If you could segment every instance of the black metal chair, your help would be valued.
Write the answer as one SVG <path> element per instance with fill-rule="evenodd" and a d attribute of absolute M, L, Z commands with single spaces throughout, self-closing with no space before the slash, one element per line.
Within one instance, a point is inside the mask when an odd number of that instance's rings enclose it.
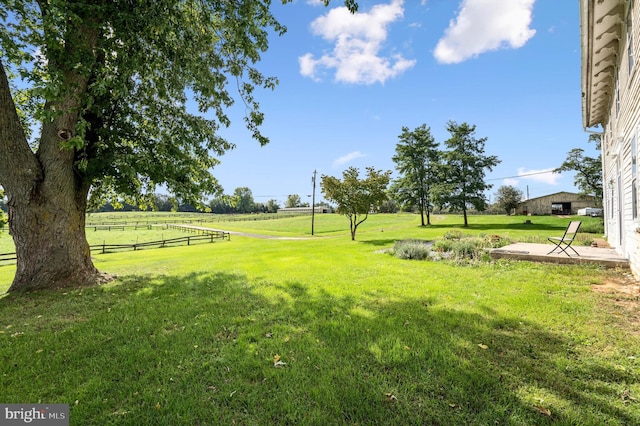
<path fill-rule="evenodd" d="M 559 249 L 558 255 L 563 252 L 570 257 L 570 255 L 567 251 L 567 249 L 571 249 L 578 257 L 579 255 L 575 249 L 571 246 L 576 236 L 581 225 L 581 221 L 571 221 L 565 231 L 564 235 L 561 237 L 549 237 L 548 240 L 556 245 L 548 254 L 551 254 Z"/>

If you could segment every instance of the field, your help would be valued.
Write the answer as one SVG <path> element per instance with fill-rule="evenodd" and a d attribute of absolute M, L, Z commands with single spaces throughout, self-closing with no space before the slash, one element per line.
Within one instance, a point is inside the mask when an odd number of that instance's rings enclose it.
<path fill-rule="evenodd" d="M 311 216 L 262 221 L 260 216 L 208 218 L 201 226 L 288 239 L 237 236 L 210 244 L 93 255 L 98 269 L 118 276 L 111 284 L 81 290 L 0 297 L 0 403 L 69 403 L 72 425 L 340 424 L 517 425 L 631 425 L 640 422 L 638 287 L 631 277 L 620 271 L 609 271 L 593 266 L 565 266 L 519 262 L 467 262 L 401 260 L 386 252 L 399 239 L 435 240 L 454 230 L 470 235 L 497 235 L 508 240 L 543 242 L 547 236 L 561 235 L 570 218 L 530 217 L 532 224 L 525 224 L 523 217 L 471 216 L 469 228 L 461 228 L 461 216 L 436 216 L 431 227 L 420 228 L 417 215 L 374 215 L 358 229 L 357 242 L 350 241 L 347 218 L 335 215 L 315 215 L 315 236 L 310 236 Z M 87 231 L 91 243 L 150 240 L 169 230 Z M 140 214 L 89 215 L 88 222 L 101 223 L 189 219 L 172 215 L 157 217 Z M 0 266 L 0 293 L 9 287 L 16 266 Z M 1 233 L 0 252 L 13 250 L 9 235 Z M 586 228 L 597 226 L 599 218 L 583 218 Z M 596 234 L 583 234 L 581 239 L 586 245 Z"/>

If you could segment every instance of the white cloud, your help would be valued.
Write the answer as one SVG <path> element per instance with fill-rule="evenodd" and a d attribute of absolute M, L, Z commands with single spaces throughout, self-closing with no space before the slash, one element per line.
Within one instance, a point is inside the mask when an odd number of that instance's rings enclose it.
<path fill-rule="evenodd" d="M 458 63 L 477 56 L 485 52 L 506 48 L 521 48 L 537 31 L 529 28 L 532 18 L 532 12 L 535 0 L 463 0 L 457 18 L 451 21 L 449 26 L 435 48 L 434 55 L 437 60 L 442 63 Z"/>
<path fill-rule="evenodd" d="M 333 162 L 333 167 L 336 168 L 344 165 L 358 158 L 361 158 L 366 156 L 359 151 L 355 151 L 338 158 Z"/>
<path fill-rule="evenodd" d="M 333 50 L 316 59 L 311 52 L 299 57 L 300 71 L 302 75 L 318 81 L 321 71 L 334 68 L 336 81 L 355 84 L 365 84 L 384 83 L 387 79 L 395 77 L 414 66 L 416 61 L 406 59 L 399 54 L 395 54 L 386 57 L 381 55 L 382 44 L 387 40 L 389 25 L 403 17 L 403 0 L 392 0 L 390 4 L 376 5 L 368 12 L 359 12 L 355 14 L 351 14 L 346 7 L 335 8 L 312 22 L 311 29 L 313 33 L 334 44 Z"/>
<path fill-rule="evenodd" d="M 533 181 L 553 185 L 558 185 L 558 181 L 561 177 L 561 173 L 553 173 L 554 168 L 537 170 L 526 170 L 523 168 L 518 168 L 518 176 L 522 179 L 532 180 Z"/>

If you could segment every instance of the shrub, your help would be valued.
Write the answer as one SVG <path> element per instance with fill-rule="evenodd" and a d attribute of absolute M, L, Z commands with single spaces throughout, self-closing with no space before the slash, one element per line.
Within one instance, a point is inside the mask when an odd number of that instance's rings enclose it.
<path fill-rule="evenodd" d="M 512 243 L 510 239 L 497 235 L 482 235 L 480 236 L 484 241 L 484 247 L 489 248 L 498 248 L 503 247 Z"/>
<path fill-rule="evenodd" d="M 458 241 L 454 244 L 451 250 L 452 258 L 457 260 L 470 259 L 479 259 L 484 251 L 485 245 L 485 240 L 478 238 L 466 238 Z"/>
<path fill-rule="evenodd" d="M 455 241 L 450 239 L 446 239 L 442 238 L 444 239 L 438 240 L 433 244 L 433 249 L 438 252 L 442 253 L 445 252 L 451 252 L 454 244 L 455 244 Z"/>
<path fill-rule="evenodd" d="M 410 259 L 423 260 L 429 257 L 429 254 L 431 250 L 431 243 L 423 240 L 403 240 L 395 242 L 394 251 L 395 256 L 401 259 Z"/>
<path fill-rule="evenodd" d="M 444 234 L 442 238 L 446 240 L 458 240 L 462 239 L 463 235 L 461 231 L 459 230 L 451 230 L 453 231 L 448 231 Z"/>
<path fill-rule="evenodd" d="M 476 261 L 481 260 L 489 260 L 490 258 L 487 252 L 486 248 L 498 248 L 510 244 L 511 240 L 495 235 L 481 235 L 476 237 L 464 236 L 460 233 L 451 232 L 442 239 L 435 242 L 433 248 L 436 252 L 443 253 L 443 257 L 448 258 L 458 263 L 464 262 L 472 260 Z"/>

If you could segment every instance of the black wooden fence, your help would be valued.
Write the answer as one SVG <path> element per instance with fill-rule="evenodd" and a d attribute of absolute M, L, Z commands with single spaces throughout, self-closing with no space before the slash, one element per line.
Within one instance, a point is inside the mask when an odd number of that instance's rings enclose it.
<path fill-rule="evenodd" d="M 230 240 L 230 235 L 228 232 L 211 230 L 204 234 L 152 241 L 132 244 L 106 244 L 108 243 L 89 245 L 92 252 L 105 254 L 114 252 L 130 250 L 136 251 L 141 249 L 160 248 L 185 245 L 188 246 L 203 243 L 211 243 L 219 239 L 225 240 Z M 0 255 L 0 265 L 6 265 L 16 260 L 16 253 L 5 253 Z"/>

